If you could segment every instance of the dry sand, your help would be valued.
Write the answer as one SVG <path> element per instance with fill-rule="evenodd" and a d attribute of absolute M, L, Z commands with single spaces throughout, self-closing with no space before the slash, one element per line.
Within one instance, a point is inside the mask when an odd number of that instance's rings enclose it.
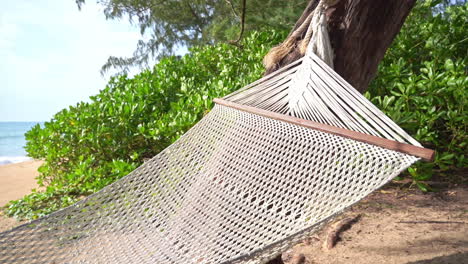
<path fill-rule="evenodd" d="M 12 200 L 18 199 L 31 192 L 31 190 L 38 187 L 35 179 L 39 174 L 37 170 L 42 163 L 42 161 L 37 161 L 33 160 L 24 162 L 4 165 L 0 165 L 0 207 L 2 207 Z M 7 218 L 0 213 L 0 232 L 12 228 L 20 223 L 11 218 Z"/>
<path fill-rule="evenodd" d="M 468 190 L 466 185 L 451 188 L 435 193 L 422 194 L 419 190 L 407 193 L 393 189 L 380 191 L 374 193 L 355 206 L 340 218 L 349 217 L 360 215 L 359 220 L 348 229 L 340 234 L 340 238 L 335 247 L 328 250 L 323 244 L 328 235 L 332 224 L 302 243 L 297 245 L 285 255 L 285 257 L 303 254 L 306 260 L 302 264 L 359 264 L 363 263 L 400 264 L 457 264 L 468 263 Z"/>
<path fill-rule="evenodd" d="M 31 189 L 37 188 L 38 186 L 35 179 L 39 174 L 37 170 L 42 163 L 42 161 L 37 161 L 33 160 L 14 164 L 0 165 L 0 207 L 6 205 L 9 201 L 13 200 L 18 199 L 29 193 L 30 193 Z"/>

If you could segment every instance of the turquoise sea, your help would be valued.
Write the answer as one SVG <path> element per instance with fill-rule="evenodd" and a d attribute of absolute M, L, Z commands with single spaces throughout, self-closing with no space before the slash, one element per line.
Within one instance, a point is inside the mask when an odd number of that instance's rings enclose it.
<path fill-rule="evenodd" d="M 0 122 L 0 165 L 25 161 L 29 159 L 26 152 L 24 148 L 26 142 L 25 140 L 24 133 L 28 131 L 32 127 L 38 123 L 42 124 L 42 122 Z"/>

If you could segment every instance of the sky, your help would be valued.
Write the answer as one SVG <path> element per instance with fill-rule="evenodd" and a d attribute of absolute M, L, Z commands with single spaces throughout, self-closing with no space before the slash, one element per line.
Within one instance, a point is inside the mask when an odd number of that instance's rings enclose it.
<path fill-rule="evenodd" d="M 125 21 L 106 20 L 102 11 L 102 7 L 97 5 L 94 0 L 89 0 L 79 12 L 74 0 L 16 0 L 14 1 L 3 1 L 0 10 L 0 121 L 47 121 L 51 119 L 53 114 L 80 101 L 88 101 L 89 96 L 97 94 L 107 83 L 109 76 L 101 76 L 100 69 L 110 55 L 119 56 L 130 56 L 135 49 L 137 41 L 140 37 L 138 28 Z"/>

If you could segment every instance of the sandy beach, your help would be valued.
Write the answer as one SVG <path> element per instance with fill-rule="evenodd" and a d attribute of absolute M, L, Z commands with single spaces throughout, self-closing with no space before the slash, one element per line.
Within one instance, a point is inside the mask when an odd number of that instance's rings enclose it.
<path fill-rule="evenodd" d="M 35 179 L 39 174 L 37 170 L 42 163 L 42 161 L 37 161 L 33 160 L 24 162 L 4 165 L 0 165 L 0 207 L 6 205 L 9 201 L 13 200 L 18 199 L 29 193 L 30 193 L 31 189 L 37 188 L 38 186 Z"/>
<path fill-rule="evenodd" d="M 4 165 L 0 165 L 0 207 L 6 205 L 9 201 L 21 198 L 25 195 L 31 192 L 31 190 L 38 187 L 35 179 L 39 174 L 37 170 L 42 163 L 42 161 L 31 160 L 31 161 Z M 19 224 L 17 221 L 11 218 L 7 218 L 0 213 L 0 232 L 6 230 Z"/>

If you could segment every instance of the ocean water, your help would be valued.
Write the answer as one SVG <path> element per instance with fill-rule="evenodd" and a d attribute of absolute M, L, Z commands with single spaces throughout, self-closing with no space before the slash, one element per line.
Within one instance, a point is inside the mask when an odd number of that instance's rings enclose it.
<path fill-rule="evenodd" d="M 24 149 L 26 142 L 24 135 L 29 129 L 38 123 L 42 122 L 0 122 L 0 165 L 25 161 L 30 159 Z"/>

